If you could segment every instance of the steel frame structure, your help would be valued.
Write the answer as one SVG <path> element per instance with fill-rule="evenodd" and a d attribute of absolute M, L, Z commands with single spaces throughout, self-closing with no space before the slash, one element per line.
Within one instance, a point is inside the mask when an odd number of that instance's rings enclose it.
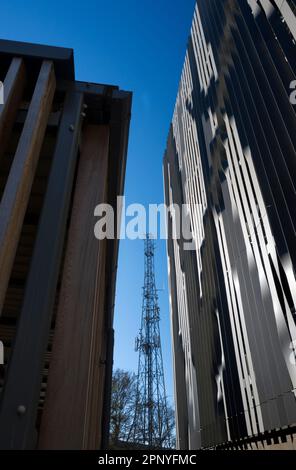
<path fill-rule="evenodd" d="M 131 434 L 131 440 L 148 446 L 154 448 L 170 447 L 170 443 L 167 403 L 162 354 L 160 332 L 160 311 L 158 303 L 158 296 L 155 279 L 154 261 L 155 249 L 155 242 L 151 235 L 147 234 L 144 243 L 144 278 L 142 311 L 141 326 L 139 334 L 136 340 L 136 345 L 135 349 L 139 352 L 135 417 Z"/>

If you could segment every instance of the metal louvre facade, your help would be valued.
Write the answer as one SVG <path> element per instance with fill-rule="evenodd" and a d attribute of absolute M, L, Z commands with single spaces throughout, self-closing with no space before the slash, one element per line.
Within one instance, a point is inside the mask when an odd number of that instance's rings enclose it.
<path fill-rule="evenodd" d="M 176 229 L 174 216 L 168 215 L 168 260 L 174 357 L 177 441 L 180 449 L 194 449 L 238 443 L 254 446 L 266 439 L 272 444 L 284 442 L 296 429 L 296 374 L 295 357 L 296 335 L 296 209 L 296 108 L 291 99 L 291 85 L 296 78 L 296 0 L 197 0 L 192 26 L 164 160 L 164 179 L 166 204 L 188 204 L 195 250 L 186 250 L 185 239 L 175 239 Z"/>

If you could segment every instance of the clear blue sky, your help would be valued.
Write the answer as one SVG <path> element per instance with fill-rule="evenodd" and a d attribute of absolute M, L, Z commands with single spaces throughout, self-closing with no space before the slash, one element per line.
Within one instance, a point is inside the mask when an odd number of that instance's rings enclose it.
<path fill-rule="evenodd" d="M 119 85 L 122 89 L 134 91 L 125 191 L 128 204 L 133 202 L 145 204 L 163 202 L 162 160 L 169 126 L 173 110 L 190 28 L 195 0 L 6 0 L 1 0 L 1 38 L 41 43 L 74 48 L 76 77 L 80 80 Z M 117 287 L 115 329 L 116 327 L 115 367 L 137 370 L 137 355 L 134 351 L 134 339 L 138 332 L 141 312 L 143 273 L 143 241 L 121 241 Z M 164 241 L 157 242 L 156 273 L 158 287 L 165 289 L 159 293 L 162 320 L 161 327 L 165 372 L 168 393 L 171 401 L 173 392 L 167 275 L 166 245 Z"/>

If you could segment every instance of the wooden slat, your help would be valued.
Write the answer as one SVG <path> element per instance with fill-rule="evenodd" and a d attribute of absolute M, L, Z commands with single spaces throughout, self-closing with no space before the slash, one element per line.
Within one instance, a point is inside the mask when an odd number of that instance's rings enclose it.
<path fill-rule="evenodd" d="M 39 441 L 39 447 L 43 449 L 85 449 L 98 448 L 101 440 L 100 429 L 104 383 L 105 356 L 104 297 L 106 289 L 105 282 L 105 241 L 97 241 L 94 235 L 94 209 L 96 205 L 106 200 L 108 160 L 109 130 L 103 126 L 88 126 L 84 131 L 71 219 L 58 308 L 45 404 L 42 420 Z"/>
<path fill-rule="evenodd" d="M 21 230 L 22 225 L 28 202 L 41 147 L 54 94 L 55 88 L 55 78 L 52 61 L 43 61 L 32 99 L 27 117 L 14 158 L 2 199 L 0 208 L 0 312 L 2 311 L 3 303 Z"/>
<path fill-rule="evenodd" d="M 44 358 L 49 361 L 50 353 L 45 354 L 50 336 L 50 330 L 61 263 L 71 197 L 78 154 L 79 139 L 82 121 L 83 95 L 75 92 L 75 87 L 70 85 L 63 108 L 63 112 L 44 202 L 40 219 L 28 276 L 26 280 L 26 285 L 23 303 L 17 327 L 17 331 L 3 393 L 0 411 L 0 449 L 18 449 L 31 448 L 35 446 L 35 430 L 37 410 L 44 363 Z M 20 404 L 26 407 L 26 412 L 20 417 L 17 413 L 17 409 Z"/>
<path fill-rule="evenodd" d="M 5 150 L 16 115 L 22 96 L 25 83 L 25 67 L 21 58 L 13 58 L 10 66 L 4 81 L 4 103 L 0 105 L 0 160 Z"/>

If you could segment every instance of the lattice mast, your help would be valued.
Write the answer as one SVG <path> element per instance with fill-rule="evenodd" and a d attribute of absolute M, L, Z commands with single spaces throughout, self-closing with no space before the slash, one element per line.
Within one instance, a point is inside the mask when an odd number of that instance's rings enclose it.
<path fill-rule="evenodd" d="M 146 445 L 152 448 L 170 447 L 171 444 L 170 439 L 166 393 L 164 376 L 159 324 L 160 320 L 160 310 L 158 304 L 158 296 L 156 287 L 154 265 L 155 242 L 150 235 L 146 235 L 144 250 L 144 258 L 145 262 L 143 296 L 141 326 L 139 334 L 136 340 L 136 350 L 139 354 L 137 382 L 137 391 L 135 417 L 131 433 L 132 441 Z"/>

